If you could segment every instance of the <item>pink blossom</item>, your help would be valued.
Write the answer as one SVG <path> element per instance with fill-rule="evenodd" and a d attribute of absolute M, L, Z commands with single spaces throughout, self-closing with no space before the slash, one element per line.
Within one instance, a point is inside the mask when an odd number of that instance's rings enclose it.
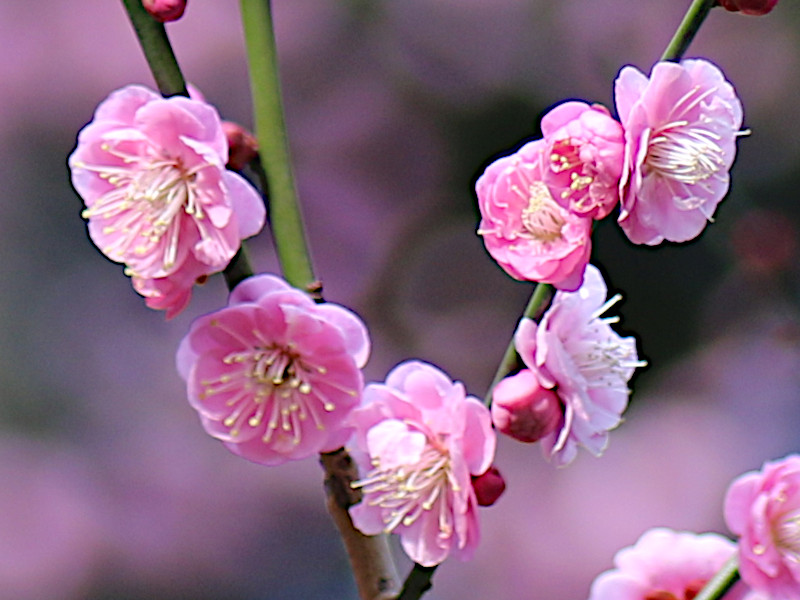
<path fill-rule="evenodd" d="M 607 216 L 619 201 L 619 183 L 623 170 L 624 136 L 622 126 L 609 113 L 605 107 L 577 101 L 569 101 L 556 106 L 541 119 L 541 129 L 549 147 L 549 168 L 545 169 L 545 180 L 555 200 L 577 215 L 599 219 Z"/>
<path fill-rule="evenodd" d="M 632 66 L 624 67 L 616 80 L 615 95 L 617 110 L 625 131 L 625 165 L 621 183 L 622 209 L 619 222 L 629 239 L 635 243 L 654 245 L 666 240 L 677 242 L 688 241 L 699 235 L 713 215 L 717 206 L 729 189 L 729 172 L 736 153 L 736 141 L 742 122 L 742 106 L 733 88 L 719 69 L 707 60 L 656 63 L 649 79 Z"/>
<path fill-rule="evenodd" d="M 488 410 L 479 400 L 466 394 L 463 384 L 452 381 L 436 367 L 422 362 L 408 361 L 397 366 L 388 374 L 385 384 L 369 384 L 365 389 L 362 405 L 353 412 L 351 422 L 356 429 L 353 454 L 359 464 L 363 478 L 352 485 L 363 490 L 363 500 L 349 509 L 354 525 L 366 535 L 395 532 L 401 536 L 402 547 L 411 559 L 424 566 L 438 565 L 451 553 L 464 561 L 471 557 L 480 539 L 477 500 L 470 478 L 485 473 L 493 461 L 496 440 Z"/>
<path fill-rule="evenodd" d="M 580 287 L 591 250 L 591 219 L 579 217 L 558 204 L 544 180 L 545 171 L 550 164 L 547 158 L 548 146 L 544 139 L 528 143 L 515 153 L 501 158 L 490 164 L 477 181 L 476 188 L 482 219 L 478 230 L 490 255 L 515 279 L 528 280 L 552 284 L 557 288 L 571 291 Z"/>
<path fill-rule="evenodd" d="M 739 537 L 739 569 L 742 579 L 755 590 L 763 592 L 775 600 L 790 600 L 800 597 L 800 455 L 790 455 L 780 460 L 765 463 L 760 472 L 752 472 L 742 475 L 733 482 L 727 492 L 724 504 L 724 516 L 730 530 Z"/>
<path fill-rule="evenodd" d="M 238 250 L 242 239 L 256 234 L 264 226 L 265 209 L 257 191 L 239 175 L 225 169 L 228 156 L 227 142 L 216 109 L 202 101 L 183 97 L 163 98 L 142 86 L 129 86 L 112 93 L 96 110 L 93 121 L 80 132 L 76 149 L 69 158 L 73 184 L 87 206 L 82 215 L 87 218 L 90 237 L 109 259 L 126 264 L 126 274 L 133 276 L 136 289 L 176 313 L 188 299 L 191 284 L 197 277 L 221 271 Z M 180 300 L 168 301 L 174 294 L 158 290 L 184 285 Z M 169 283 L 152 281 L 169 278 Z"/>
<path fill-rule="evenodd" d="M 557 292 L 538 325 L 532 319 L 522 318 L 514 337 L 515 346 L 525 365 L 534 372 L 541 387 L 555 391 L 563 406 L 563 415 L 555 431 L 542 439 L 544 450 L 559 466 L 567 464 L 575 458 L 579 444 L 596 456 L 600 455 L 608 444 L 608 432 L 619 424 L 630 393 L 628 383 L 636 367 L 644 366 L 644 361 L 638 361 L 635 338 L 622 338 L 611 329 L 610 324 L 619 320 L 615 318 L 600 319 L 600 315 L 621 298 L 617 295 L 606 302 L 607 288 L 599 271 L 592 265 L 587 267 L 584 284 L 575 292 Z"/>
<path fill-rule="evenodd" d="M 272 275 L 258 275 L 244 280 L 231 293 L 227 307 L 197 319 L 177 350 L 177 368 L 187 383 L 189 402 L 199 413 L 203 426 L 209 434 L 223 441 L 232 452 L 257 463 L 273 465 L 342 447 L 352 431 L 343 424 L 352 408 L 358 404 L 363 386 L 361 370 L 369 355 L 369 338 L 364 324 L 353 312 L 334 304 L 315 304 L 309 296 Z"/>
<path fill-rule="evenodd" d="M 174 21 L 180 18 L 183 14 L 186 8 L 187 0 L 142 0 L 142 4 L 147 12 L 155 19 L 162 23 Z"/>
<path fill-rule="evenodd" d="M 645 532 L 633 546 L 622 549 L 614 557 L 615 568 L 599 575 L 592 584 L 589 600 L 691 600 L 735 552 L 735 545 L 730 540 L 713 533 L 696 534 L 688 532 L 677 532 L 664 528 L 655 528 Z M 743 586 L 737 585 L 724 596 L 725 600 L 741 600 L 746 592 Z"/>
<path fill-rule="evenodd" d="M 563 411 L 560 400 L 554 391 L 541 386 L 535 373 L 529 369 L 523 369 L 518 373 L 503 379 L 493 388 L 491 410 L 492 419 L 497 430 L 520 441 L 530 443 L 535 442 L 552 433 L 561 425 Z"/>

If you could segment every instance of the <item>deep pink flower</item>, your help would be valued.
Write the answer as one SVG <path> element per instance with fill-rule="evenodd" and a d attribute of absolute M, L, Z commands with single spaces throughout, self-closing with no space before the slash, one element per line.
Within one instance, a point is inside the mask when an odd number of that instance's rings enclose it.
<path fill-rule="evenodd" d="M 680 63 L 662 62 L 655 65 L 649 79 L 632 66 L 624 67 L 615 83 L 615 97 L 618 114 L 625 130 L 625 164 L 621 185 L 622 209 L 619 222 L 629 239 L 635 243 L 654 245 L 666 240 L 677 242 L 688 241 L 699 235 L 713 215 L 718 204 L 729 190 L 729 170 L 735 157 L 737 136 L 742 123 L 742 106 L 732 86 L 717 67 L 705 60 L 685 60 Z"/>
<path fill-rule="evenodd" d="M 554 391 L 541 386 L 535 373 L 529 369 L 523 369 L 517 374 L 504 378 L 493 388 L 492 395 L 491 413 L 493 422 L 498 431 L 523 442 L 533 443 L 554 432 L 562 422 L 563 410 L 560 400 Z"/>
<path fill-rule="evenodd" d="M 592 584 L 589 600 L 692 600 L 703 587 L 735 552 L 735 544 L 722 536 L 712 533 L 696 534 L 688 532 L 677 532 L 664 528 L 654 528 L 644 533 L 634 546 L 622 549 L 614 557 L 615 568 L 599 575 Z M 743 586 L 737 585 L 724 596 L 724 600 L 741 600 L 746 592 Z"/>
<path fill-rule="evenodd" d="M 601 105 L 591 105 L 578 101 L 569 101 L 556 106 L 541 119 L 541 128 L 549 149 L 549 168 L 545 169 L 545 181 L 556 201 L 577 215 L 599 219 L 607 216 L 619 201 L 619 183 L 623 170 L 624 137 L 622 125 L 610 116 L 609 111 Z"/>
<path fill-rule="evenodd" d="M 242 239 L 256 234 L 265 222 L 265 208 L 257 191 L 239 175 L 225 169 L 228 156 L 227 142 L 216 109 L 202 101 L 183 97 L 163 98 L 142 86 L 128 86 L 111 94 L 96 110 L 93 121 L 81 130 L 76 148 L 69 159 L 73 184 L 87 206 L 82 215 L 87 218 L 90 238 L 109 259 L 126 264 L 126 273 L 140 281 L 137 289 L 164 287 L 159 283 L 141 281 L 171 278 L 172 283 L 222 271 L 239 248 Z M 181 273 L 185 268 L 191 275 Z"/>
<path fill-rule="evenodd" d="M 599 271 L 591 264 L 587 268 L 584 284 L 575 293 L 557 292 L 539 324 L 528 318 L 522 318 L 514 337 L 515 346 L 525 365 L 534 372 L 540 387 L 554 390 L 563 406 L 563 415 L 555 432 L 542 439 L 544 450 L 559 466 L 570 463 L 576 455 L 579 444 L 598 457 L 608 444 L 608 432 L 621 422 L 621 415 L 627 405 L 629 393 L 628 383 L 636 367 L 644 366 L 644 361 L 638 361 L 635 338 L 622 338 L 611 329 L 610 324 L 619 320 L 615 318 L 601 319 L 600 315 L 619 299 L 618 295 L 606 302 L 607 288 Z"/>
<path fill-rule="evenodd" d="M 142 4 L 145 9 L 153 18 L 162 23 L 174 21 L 180 18 L 186 10 L 187 0 L 142 0 Z"/>
<path fill-rule="evenodd" d="M 409 360 L 397 366 L 389 374 L 384 384 L 369 384 L 365 389 L 362 405 L 352 413 L 351 423 L 355 428 L 353 455 L 358 462 L 362 479 L 352 485 L 363 490 L 363 500 L 349 509 L 354 525 L 366 535 L 395 532 L 401 536 L 402 547 L 411 559 L 425 567 L 440 564 L 450 553 L 464 560 L 470 558 L 480 539 L 476 497 L 470 477 L 483 474 L 492 464 L 496 440 L 488 410 L 478 399 L 466 395 L 463 384 L 451 381 L 443 372 L 429 364 Z"/>
<path fill-rule="evenodd" d="M 244 280 L 231 293 L 227 307 L 197 319 L 177 351 L 177 365 L 181 376 L 186 380 L 190 404 L 199 412 L 203 426 L 209 434 L 223 441 L 231 451 L 254 462 L 271 465 L 337 449 L 344 444 L 352 431 L 343 424 L 352 408 L 358 404 L 363 386 L 361 370 L 369 355 L 369 339 L 365 326 L 355 314 L 340 306 L 329 303 L 318 305 L 307 295 L 274 276 L 258 275 Z"/>
<path fill-rule="evenodd" d="M 549 168 L 548 145 L 544 140 L 536 140 L 525 145 L 515 153 L 497 160 L 488 166 L 475 185 L 482 217 L 478 232 L 482 236 L 487 250 L 506 272 L 516 279 L 549 283 L 560 289 L 574 290 L 580 287 L 591 250 L 591 219 L 579 217 L 558 204 L 544 181 L 545 168 Z"/>
<path fill-rule="evenodd" d="M 741 12 L 747 15 L 761 16 L 770 12 L 776 5 L 779 0 L 718 0 L 718 4 L 727 10 L 733 12 Z"/>
<path fill-rule="evenodd" d="M 724 505 L 725 520 L 730 530 L 739 537 L 739 569 L 742 579 L 755 590 L 763 592 L 775 600 L 791 600 L 800 597 L 800 455 L 790 455 L 780 460 L 765 463 L 760 472 L 752 472 L 742 475 L 733 482 L 727 492 Z"/>

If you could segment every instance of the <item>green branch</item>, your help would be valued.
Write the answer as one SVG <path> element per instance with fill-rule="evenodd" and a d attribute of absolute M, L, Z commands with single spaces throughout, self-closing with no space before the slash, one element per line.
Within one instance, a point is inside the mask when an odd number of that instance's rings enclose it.
<path fill-rule="evenodd" d="M 703 22 L 711 10 L 716 4 L 716 0 L 693 0 L 683 19 L 675 33 L 667 48 L 661 57 L 661 61 L 670 61 L 677 62 L 682 58 Z"/>

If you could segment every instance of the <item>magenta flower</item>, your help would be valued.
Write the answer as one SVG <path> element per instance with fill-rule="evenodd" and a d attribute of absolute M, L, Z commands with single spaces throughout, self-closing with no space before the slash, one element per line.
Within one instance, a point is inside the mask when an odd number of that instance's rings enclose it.
<path fill-rule="evenodd" d="M 535 373 L 529 369 L 522 369 L 519 373 L 505 378 L 498 382 L 492 391 L 491 413 L 494 426 L 501 432 L 522 442 L 533 443 L 554 432 L 562 424 L 563 412 L 561 402 L 554 391 L 541 386 Z"/>
<path fill-rule="evenodd" d="M 273 465 L 342 447 L 352 431 L 343 422 L 358 403 L 363 387 L 361 370 L 369 356 L 368 332 L 361 320 L 349 310 L 334 304 L 315 304 L 309 296 L 272 275 L 258 275 L 244 280 L 231 293 L 227 307 L 197 319 L 180 345 L 177 355 L 178 370 L 187 383 L 189 402 L 199 412 L 203 426 L 209 434 L 221 440 L 232 452 L 254 462 Z"/>
<path fill-rule="evenodd" d="M 572 100 L 556 106 L 541 119 L 541 128 L 549 149 L 549 167 L 544 170 L 544 179 L 556 201 L 577 215 L 597 219 L 607 216 L 619 201 L 619 183 L 623 169 L 624 137 L 622 125 L 611 117 L 606 107 Z"/>
<path fill-rule="evenodd" d="M 688 241 L 699 235 L 713 215 L 718 204 L 726 194 L 729 186 L 729 170 L 735 157 L 736 141 L 742 122 L 742 106 L 732 86 L 717 67 L 705 60 L 685 60 L 680 63 L 662 62 L 655 65 L 649 78 L 630 65 L 622 69 L 615 83 L 616 107 L 625 131 L 625 165 L 621 183 L 622 209 L 619 222 L 629 239 L 635 243 L 654 245 L 666 240 L 677 242 Z"/>
<path fill-rule="evenodd" d="M 536 374 L 539 386 L 555 391 L 563 407 L 563 415 L 556 430 L 542 439 L 544 451 L 560 466 L 567 464 L 575 458 L 579 444 L 596 456 L 600 455 L 608 444 L 608 432 L 619 424 L 630 393 L 628 383 L 636 367 L 645 366 L 644 361 L 638 361 L 635 338 L 622 338 L 611 329 L 610 324 L 619 320 L 615 318 L 600 319 L 600 315 L 621 298 L 617 295 L 606 302 L 607 288 L 599 271 L 591 264 L 587 269 L 584 284 L 575 293 L 557 292 L 539 324 L 525 317 L 521 320 L 514 337 L 517 352 L 527 367 Z"/>
<path fill-rule="evenodd" d="M 711 578 L 735 552 L 735 545 L 730 540 L 713 533 L 696 534 L 687 532 L 677 532 L 664 528 L 655 528 L 644 533 L 634 546 L 622 549 L 614 557 L 615 568 L 599 575 L 592 584 L 589 600 L 692 600 Z M 743 586 L 738 585 L 724 595 L 725 600 L 742 600 L 746 591 Z"/>
<path fill-rule="evenodd" d="M 398 365 L 390 372 L 384 384 L 369 384 L 365 389 L 362 405 L 352 412 L 351 423 L 355 428 L 353 455 L 358 462 L 362 479 L 352 485 L 363 490 L 363 500 L 349 509 L 355 528 L 367 535 L 395 532 L 401 536 L 402 547 L 411 559 L 424 566 L 438 565 L 451 553 L 463 560 L 470 558 L 480 540 L 477 501 L 470 478 L 485 473 L 493 461 L 496 440 L 488 410 L 478 399 L 467 395 L 461 383 L 452 381 L 440 370 L 426 363 L 411 361 Z"/>
<path fill-rule="evenodd" d="M 741 12 L 747 15 L 760 16 L 769 13 L 777 5 L 778 0 L 718 0 L 718 4 L 727 10 L 733 12 Z"/>
<path fill-rule="evenodd" d="M 549 167 L 548 146 L 545 140 L 536 140 L 525 145 L 514 154 L 501 158 L 490 164 L 477 181 L 476 188 L 482 219 L 478 230 L 489 253 L 511 277 L 521 280 L 528 280 L 552 284 L 557 288 L 571 291 L 580 287 L 591 250 L 591 219 L 579 217 L 558 204 L 544 180 L 545 170 Z"/>
<path fill-rule="evenodd" d="M 242 239 L 256 234 L 264 226 L 265 209 L 257 191 L 239 175 L 225 169 L 229 151 L 217 110 L 200 100 L 181 97 L 163 98 L 142 86 L 128 86 L 111 94 L 96 110 L 93 121 L 81 130 L 76 148 L 69 159 L 73 185 L 86 204 L 83 216 L 87 218 L 90 238 L 109 259 L 126 264 L 126 273 L 138 280 L 137 289 L 148 289 L 150 297 L 165 298 L 155 291 L 165 285 L 150 281 L 169 277 L 172 284 L 190 285 L 196 277 L 222 271 L 239 248 Z"/>
<path fill-rule="evenodd" d="M 724 516 L 730 530 L 739 537 L 739 569 L 742 579 L 755 590 L 762 592 L 775 600 L 791 600 L 800 597 L 800 455 L 790 455 L 780 460 L 765 463 L 760 472 L 752 472 L 742 475 L 733 482 L 727 492 L 724 504 Z"/>

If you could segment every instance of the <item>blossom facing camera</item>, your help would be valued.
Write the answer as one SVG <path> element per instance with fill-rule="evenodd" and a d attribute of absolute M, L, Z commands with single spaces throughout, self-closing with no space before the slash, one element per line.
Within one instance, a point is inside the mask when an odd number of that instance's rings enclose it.
<path fill-rule="evenodd" d="M 555 431 L 541 439 L 545 453 L 558 467 L 568 464 L 575 458 L 578 446 L 582 446 L 597 457 L 602 453 L 608 442 L 608 432 L 621 423 L 621 415 L 627 405 L 630 392 L 628 384 L 636 368 L 647 364 L 637 358 L 635 338 L 621 337 L 609 326 L 619 319 L 600 316 L 621 297 L 617 295 L 606 302 L 607 287 L 599 271 L 590 264 L 587 268 L 584 284 L 575 292 L 557 292 L 539 324 L 525 317 L 521 320 L 514 337 L 516 349 L 523 362 L 535 375 L 541 388 L 554 391 L 564 409 Z"/>
<path fill-rule="evenodd" d="M 227 307 L 197 319 L 180 345 L 177 354 L 178 371 L 186 382 L 189 402 L 199 413 L 203 427 L 210 435 L 221 440 L 232 452 L 256 463 L 274 465 L 334 450 L 344 445 L 351 432 L 344 422 L 359 401 L 363 387 L 361 370 L 369 355 L 370 344 L 366 327 L 354 313 L 336 304 L 315 304 L 309 296 L 272 275 L 258 275 L 244 280 L 231 293 Z"/>
<path fill-rule="evenodd" d="M 733 12 L 741 12 L 746 15 L 759 16 L 764 15 L 772 11 L 778 2 L 778 0 L 718 0 L 718 4 L 727 10 Z"/>
<path fill-rule="evenodd" d="M 416 361 L 408 361 L 397 366 L 388 375 L 385 383 L 366 385 L 361 406 L 353 411 L 350 423 L 355 429 L 351 452 L 358 463 L 362 479 L 351 484 L 363 492 L 363 500 L 349 509 L 354 526 L 366 535 L 395 532 L 400 535 L 402 547 L 408 556 L 418 564 L 429 567 L 439 564 L 451 554 L 463 560 L 470 559 L 481 537 L 477 512 L 478 502 L 471 478 L 484 474 L 493 463 L 496 441 L 488 409 L 476 398 L 466 395 L 463 384 L 455 382 L 434 366 Z"/>
<path fill-rule="evenodd" d="M 636 244 L 656 245 L 663 241 L 684 242 L 699 236 L 729 189 L 729 171 L 734 160 L 743 116 L 741 104 L 733 88 L 718 68 L 707 60 L 656 63 L 649 78 L 633 67 L 623 67 L 615 83 L 615 99 L 618 113 L 625 131 L 625 162 L 621 183 L 621 211 L 619 223 L 629 239 Z"/>
<path fill-rule="evenodd" d="M 764 593 L 774 600 L 791 600 L 800 597 L 800 455 L 791 455 L 777 461 L 766 462 L 760 471 L 747 473 L 736 479 L 728 489 L 724 503 L 724 515 L 728 528 L 739 537 L 739 569 L 742 579 L 756 591 Z"/>
<path fill-rule="evenodd" d="M 214 108 L 203 101 L 182 97 L 164 98 L 143 86 L 128 86 L 113 93 L 97 108 L 93 120 L 79 132 L 77 147 L 69 158 L 73 186 L 87 205 L 82 214 L 88 221 L 88 231 L 92 240 L 109 259 L 126 265 L 125 272 L 133 278 L 135 288 L 149 299 L 149 304 L 177 312 L 185 305 L 191 292 L 191 282 L 200 277 L 223 270 L 238 250 L 242 240 L 259 232 L 264 225 L 266 212 L 259 194 L 244 178 L 224 168 L 228 158 L 228 147 L 219 116 Z"/>
<path fill-rule="evenodd" d="M 623 170 L 624 136 L 621 124 L 613 119 L 605 107 L 577 101 L 569 101 L 556 106 L 541 119 L 543 136 L 548 145 L 549 163 L 544 172 L 544 179 L 557 202 L 577 215 L 597 219 L 601 219 L 608 215 L 619 201 L 619 183 Z"/>
<path fill-rule="evenodd" d="M 162 23 L 174 21 L 182 17 L 186 8 L 187 0 L 142 0 L 142 4 L 146 11 L 156 20 Z"/>
<path fill-rule="evenodd" d="M 498 431 L 522 442 L 533 443 L 554 432 L 562 421 L 563 409 L 556 393 L 541 386 L 534 372 L 529 369 L 524 369 L 515 375 L 504 378 L 497 384 L 492 392 L 491 414 L 493 422 Z"/>
<path fill-rule="evenodd" d="M 545 171 L 549 167 L 548 146 L 546 140 L 536 140 L 525 145 L 514 154 L 501 158 L 490 164 L 477 181 L 476 190 L 482 219 L 478 230 L 489 253 L 508 274 L 515 279 L 549 283 L 560 289 L 575 291 L 580 286 L 591 251 L 591 219 L 577 216 L 559 204 L 544 181 Z"/>
<path fill-rule="evenodd" d="M 692 600 L 706 584 L 735 552 L 735 543 L 719 535 L 712 533 L 696 534 L 688 532 L 677 532 L 664 528 L 655 528 L 645 532 L 633 546 L 622 549 L 614 556 L 614 568 L 599 575 L 592 584 L 589 600 Z M 744 586 L 738 584 L 724 595 L 725 600 L 743 600 L 746 592 Z"/>

